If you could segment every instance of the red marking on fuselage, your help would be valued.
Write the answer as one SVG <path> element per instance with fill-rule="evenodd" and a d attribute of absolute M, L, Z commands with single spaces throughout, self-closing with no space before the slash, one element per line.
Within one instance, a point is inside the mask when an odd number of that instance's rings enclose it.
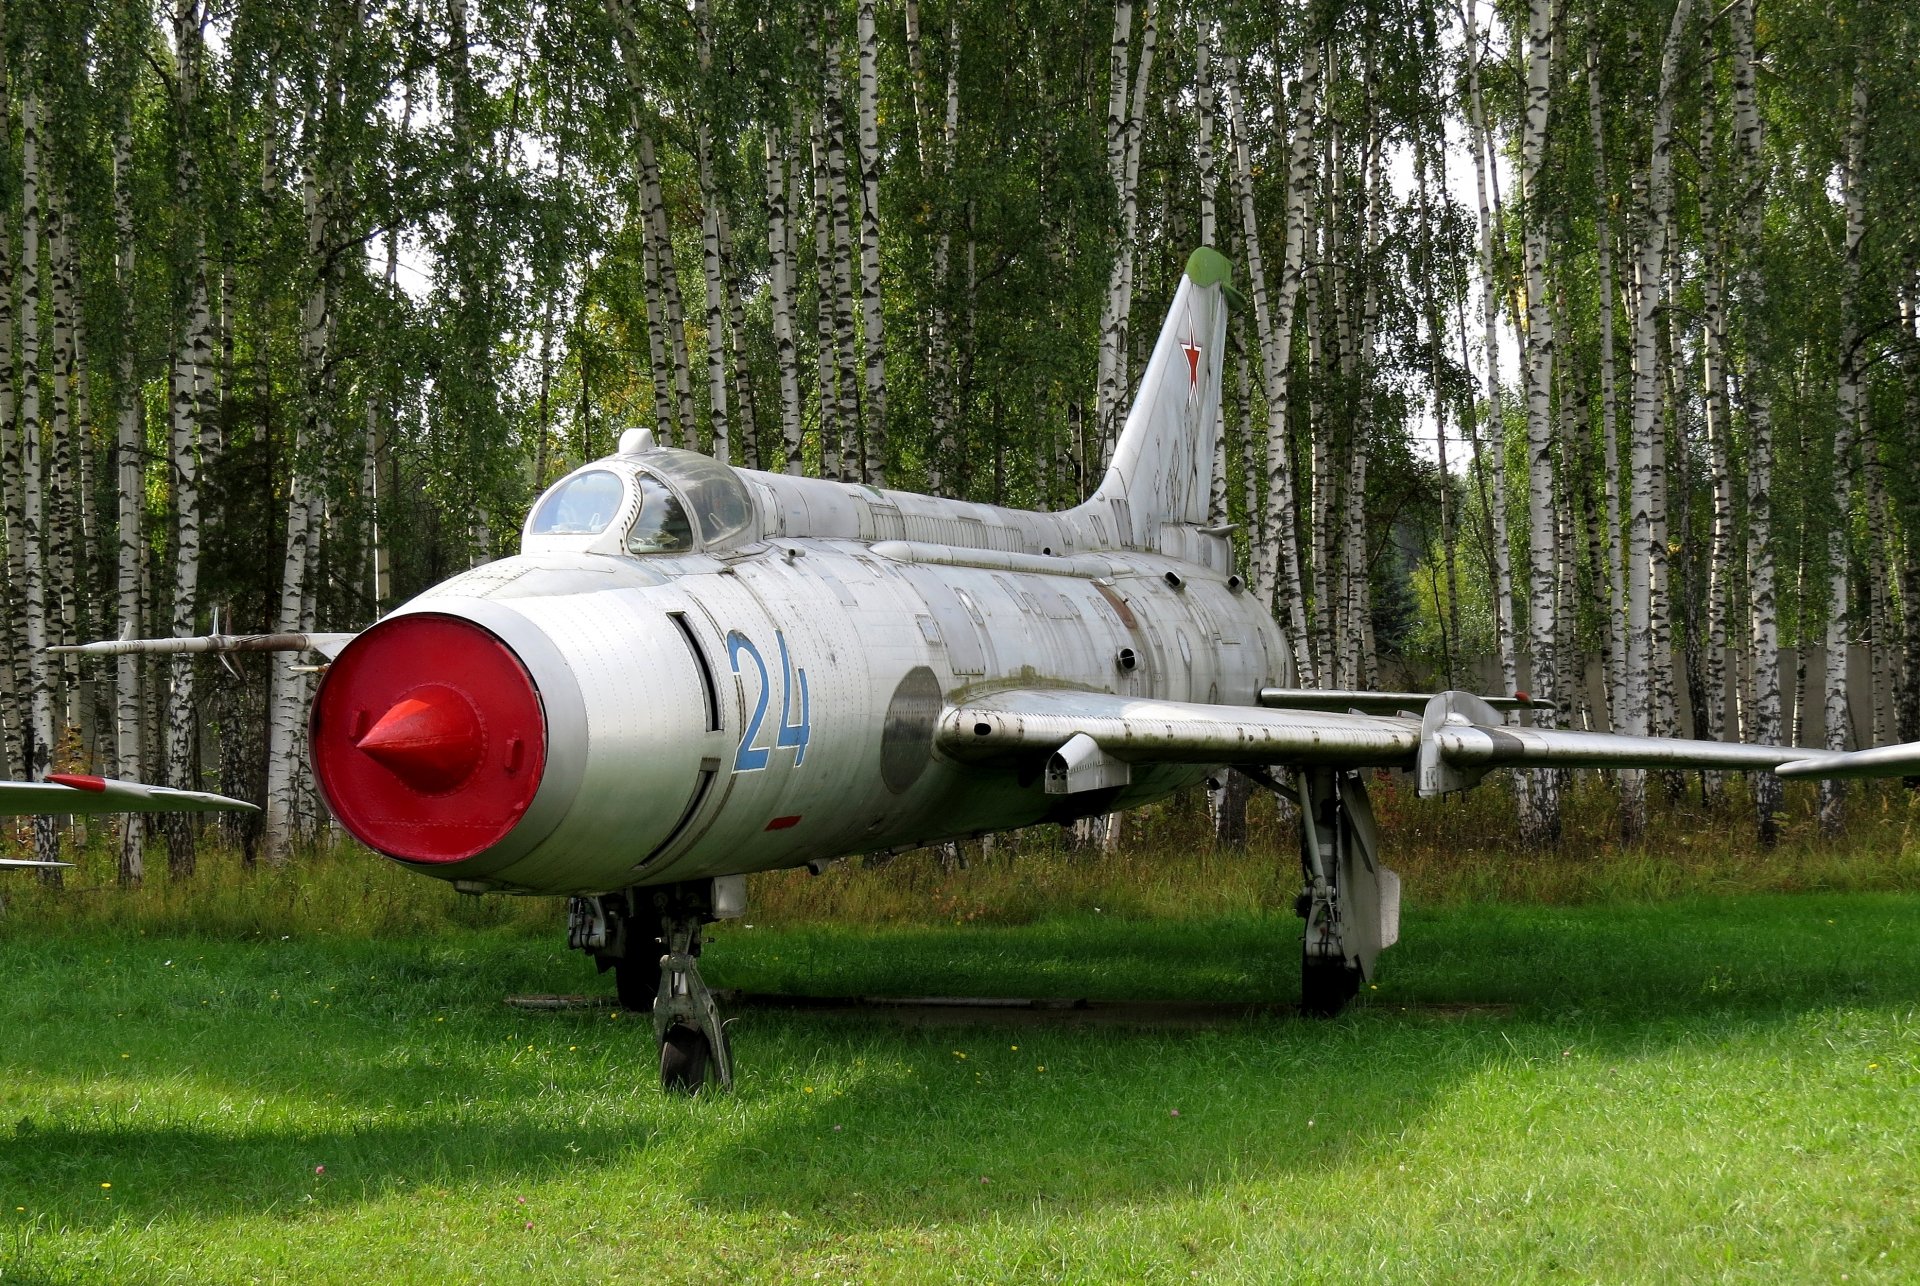
<path fill-rule="evenodd" d="M 799 823 L 802 819 L 802 815 L 789 815 L 771 819 L 764 829 L 769 832 L 791 828 Z"/>
<path fill-rule="evenodd" d="M 1182 341 L 1181 346 L 1188 360 L 1190 369 L 1190 394 L 1197 391 L 1199 376 L 1199 366 L 1202 353 L 1201 346 L 1190 340 Z"/>
<path fill-rule="evenodd" d="M 46 780 L 76 789 L 100 793 L 106 792 L 107 784 L 104 778 L 92 775 L 78 774 L 52 773 L 47 775 Z"/>

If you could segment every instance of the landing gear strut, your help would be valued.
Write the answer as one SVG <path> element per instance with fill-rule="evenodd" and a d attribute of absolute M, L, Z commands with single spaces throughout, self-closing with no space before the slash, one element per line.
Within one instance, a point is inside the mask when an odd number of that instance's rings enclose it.
<path fill-rule="evenodd" d="M 593 955 L 601 971 L 614 970 L 618 1002 L 629 1011 L 650 1013 L 660 1050 L 660 1074 L 663 1090 L 692 1094 L 711 1084 L 720 1090 L 732 1087 L 730 1048 L 714 997 L 698 973 L 703 927 L 714 920 L 739 916 L 744 909 L 744 879 L 725 877 L 573 899 L 569 909 L 569 945 Z"/>
<path fill-rule="evenodd" d="M 1356 996 L 1362 983 L 1372 978 L 1377 955 L 1397 940 L 1400 892 L 1399 876 L 1378 861 L 1378 834 L 1362 777 L 1358 772 L 1316 768 L 1298 770 L 1292 791 L 1267 774 L 1250 774 L 1273 790 L 1294 795 L 1300 810 L 1301 856 L 1304 886 L 1295 903 L 1296 913 L 1306 921 L 1302 961 L 1301 1011 L 1308 1016 L 1334 1017 Z"/>

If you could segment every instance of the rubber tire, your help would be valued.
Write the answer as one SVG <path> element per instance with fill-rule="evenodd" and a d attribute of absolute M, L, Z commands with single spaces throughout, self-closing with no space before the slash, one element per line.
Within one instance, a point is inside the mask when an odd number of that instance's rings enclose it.
<path fill-rule="evenodd" d="M 1303 949 L 1301 1007 L 1303 1016 L 1325 1018 L 1337 1016 L 1358 993 L 1362 977 L 1359 969 L 1340 960 L 1307 957 Z"/>
<path fill-rule="evenodd" d="M 650 1014 L 656 1002 L 662 976 L 661 958 L 657 953 L 657 946 L 650 942 L 645 945 L 652 954 L 639 957 L 628 956 L 616 960 L 613 965 L 617 1001 L 622 1009 L 639 1014 Z"/>
<path fill-rule="evenodd" d="M 663 1090 L 670 1093 L 696 1094 L 705 1086 L 711 1061 L 711 1050 L 705 1034 L 696 1029 L 677 1024 L 667 1030 L 660 1049 L 660 1076 Z"/>

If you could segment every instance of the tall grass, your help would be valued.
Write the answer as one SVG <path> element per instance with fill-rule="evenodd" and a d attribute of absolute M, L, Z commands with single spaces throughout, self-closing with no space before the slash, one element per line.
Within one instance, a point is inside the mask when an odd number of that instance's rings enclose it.
<path fill-rule="evenodd" d="M 1662 900 L 1706 892 L 1920 890 L 1920 794 L 1888 782 L 1853 792 L 1846 836 L 1832 842 L 1819 836 L 1811 786 L 1790 789 L 1778 845 L 1764 850 L 1752 841 L 1749 803 L 1736 783 L 1718 809 L 1656 789 L 1648 839 L 1632 847 L 1618 844 L 1613 791 L 1599 778 L 1576 782 L 1566 794 L 1563 842 L 1551 852 L 1527 851 L 1519 842 L 1509 791 L 1498 781 L 1463 796 L 1418 800 L 1401 778 L 1383 774 L 1370 785 L 1389 863 L 1402 873 L 1409 902 L 1434 905 L 1493 901 L 1556 904 Z M 1196 792 L 1126 817 L 1122 841 L 1110 850 L 1071 849 L 1059 827 L 1041 827 L 964 846 L 958 865 L 927 849 L 882 862 L 855 859 L 816 878 L 801 870 L 753 877 L 749 918 L 768 923 L 924 924 L 1019 923 L 1066 913 L 1192 920 L 1290 906 L 1299 883 L 1294 826 L 1269 796 L 1253 801 L 1248 847 L 1231 852 L 1214 846 L 1203 797 Z M 553 933 L 563 914 L 557 898 L 464 897 L 440 881 L 418 877 L 345 842 L 323 847 L 284 867 L 243 868 L 234 853 L 208 842 L 192 880 L 172 880 L 157 849 L 141 888 L 119 888 L 101 827 L 79 851 L 64 888 L 50 888 L 21 873 L 0 879 L 0 933 L 30 926 L 123 933 L 193 933 L 228 939 L 291 936 L 409 937 L 448 926 L 514 933 Z"/>

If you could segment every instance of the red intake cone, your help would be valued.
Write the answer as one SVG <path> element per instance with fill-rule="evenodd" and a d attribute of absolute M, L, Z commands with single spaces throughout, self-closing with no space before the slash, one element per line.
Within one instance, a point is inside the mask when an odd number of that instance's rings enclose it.
<path fill-rule="evenodd" d="M 463 694 L 449 687 L 437 684 L 419 688 L 390 707 L 354 745 L 414 790 L 426 794 L 440 794 L 457 788 L 469 777 L 484 755 L 487 741 L 476 710 Z"/>

